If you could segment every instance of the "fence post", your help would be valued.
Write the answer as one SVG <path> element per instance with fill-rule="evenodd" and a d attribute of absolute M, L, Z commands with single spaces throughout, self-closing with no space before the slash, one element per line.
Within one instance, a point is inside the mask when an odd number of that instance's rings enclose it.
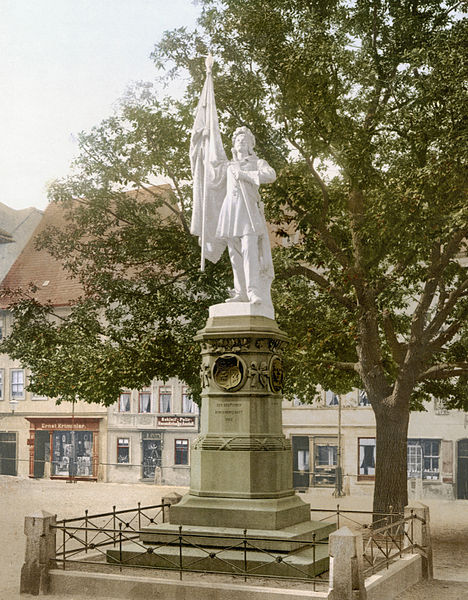
<path fill-rule="evenodd" d="M 166 496 L 162 497 L 161 501 L 163 505 L 163 522 L 165 523 L 170 522 L 170 505 L 179 503 L 182 497 L 183 496 L 176 492 L 172 492 Z"/>
<path fill-rule="evenodd" d="M 412 543 L 416 545 L 422 559 L 422 575 L 424 579 L 433 579 L 433 562 L 432 545 L 430 531 L 430 520 L 429 507 L 417 501 L 412 501 L 404 508 L 404 516 L 407 518 L 413 515 L 412 525 L 413 535 Z"/>
<path fill-rule="evenodd" d="M 366 596 L 363 573 L 363 546 L 362 535 L 357 533 L 353 533 L 349 528 L 345 526 L 330 535 L 329 540 L 330 568 L 330 591 L 329 596 L 330 600 L 365 600 Z"/>
<path fill-rule="evenodd" d="M 26 594 L 39 595 L 39 593 L 47 593 L 49 589 L 49 575 L 50 561 L 55 559 L 56 551 L 56 529 L 52 527 L 56 522 L 56 516 L 44 511 L 38 511 L 37 513 L 25 517 L 24 531 L 27 538 L 26 543 L 25 561 L 21 569 L 20 590 L 20 594 Z"/>

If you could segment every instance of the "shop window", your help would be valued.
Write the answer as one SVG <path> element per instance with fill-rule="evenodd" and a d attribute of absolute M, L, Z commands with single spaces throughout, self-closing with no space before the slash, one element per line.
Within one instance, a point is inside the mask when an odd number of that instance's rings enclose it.
<path fill-rule="evenodd" d="M 309 448 L 310 442 L 308 436 L 291 436 L 293 460 L 293 487 L 296 489 L 307 489 L 309 486 L 310 462 Z"/>
<path fill-rule="evenodd" d="M 321 438 L 314 438 L 314 485 L 319 486 L 334 486 L 336 481 L 336 472 L 338 448 L 336 438 L 329 439 Z"/>
<path fill-rule="evenodd" d="M 359 438 L 358 442 L 359 446 L 359 459 L 358 480 L 374 479 L 375 474 L 376 438 Z"/>
<path fill-rule="evenodd" d="M 3 400 L 4 400 L 4 369 L 0 369 L 0 401 Z"/>
<path fill-rule="evenodd" d="M 361 406 L 370 406 L 370 403 L 367 394 L 365 390 L 359 390 L 358 393 L 358 405 Z"/>
<path fill-rule="evenodd" d="M 339 399 L 338 395 L 334 392 L 330 390 L 327 390 L 325 394 L 325 401 L 327 406 L 338 406 L 339 404 Z"/>
<path fill-rule="evenodd" d="M 130 449 L 129 438 L 117 438 L 117 464 L 129 464 L 130 460 L 130 453 L 129 455 Z"/>
<path fill-rule="evenodd" d="M 159 413 L 170 413 L 171 411 L 172 389 L 169 387 L 159 387 Z"/>
<path fill-rule="evenodd" d="M 199 414 L 199 409 L 198 405 L 194 402 L 190 393 L 187 388 L 183 388 L 182 393 L 182 413 Z"/>
<path fill-rule="evenodd" d="M 149 392 L 139 392 L 139 412 L 142 413 L 150 413 L 151 411 L 151 393 Z"/>
<path fill-rule="evenodd" d="M 420 478 L 424 480 L 440 480 L 440 440 L 420 439 L 408 439 L 408 446 L 407 466 L 408 478 Z"/>
<path fill-rule="evenodd" d="M 174 463 L 177 465 L 188 465 L 188 439 L 175 439 L 175 458 Z"/>
<path fill-rule="evenodd" d="M 131 394 L 128 392 L 124 392 L 119 395 L 119 412 L 130 412 L 130 406 Z"/>
<path fill-rule="evenodd" d="M 93 453 L 93 433 L 89 431 L 64 431 L 60 432 L 53 432 L 52 441 L 53 445 L 52 454 L 53 459 L 52 464 L 52 474 L 56 476 L 73 477 L 90 477 L 94 476 L 92 459 Z"/>
<path fill-rule="evenodd" d="M 11 372 L 11 397 L 13 398 L 20 399 L 24 398 L 24 385 L 25 381 L 24 376 L 24 370 L 20 369 L 12 369 Z"/>

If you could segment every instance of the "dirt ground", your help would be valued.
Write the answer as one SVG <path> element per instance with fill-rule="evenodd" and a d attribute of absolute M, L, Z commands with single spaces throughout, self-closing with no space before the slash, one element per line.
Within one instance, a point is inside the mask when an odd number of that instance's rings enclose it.
<path fill-rule="evenodd" d="M 60 481 L 40 480 L 0 476 L 0 542 L 2 550 L 2 560 L 0 566 L 0 600 L 30 600 L 32 596 L 20 596 L 18 592 L 20 572 L 24 558 L 25 538 L 23 531 L 24 517 L 39 510 L 44 510 L 58 515 L 58 519 L 82 515 L 87 508 L 92 513 L 110 511 L 115 504 L 118 510 L 135 507 L 139 501 L 143 505 L 158 504 L 163 496 L 174 491 L 184 494 L 187 489 L 141 484 L 121 484 L 78 482 L 72 484 Z M 430 501 L 424 502 L 430 507 L 434 558 L 434 581 L 418 585 L 398 597 L 398 600 L 468 600 L 468 501 Z M 329 489 L 316 489 L 300 496 L 313 507 L 335 509 L 338 501 L 341 510 L 371 510 L 371 498 L 367 496 L 354 496 L 335 499 Z M 343 516 L 341 525 L 348 524 Z"/>

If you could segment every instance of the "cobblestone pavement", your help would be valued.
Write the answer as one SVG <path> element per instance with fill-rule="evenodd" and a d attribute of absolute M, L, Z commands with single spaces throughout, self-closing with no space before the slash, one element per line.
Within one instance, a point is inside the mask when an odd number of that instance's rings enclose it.
<path fill-rule="evenodd" d="M 19 597 L 18 588 L 21 567 L 24 559 L 25 537 L 23 531 L 24 516 L 42 509 L 64 518 L 78 516 L 88 509 L 94 513 L 112 510 L 112 506 L 116 504 L 117 510 L 135 507 L 139 501 L 143 505 L 158 504 L 162 496 L 175 491 L 183 494 L 187 489 L 141 484 L 116 484 L 79 482 L 71 484 L 60 481 L 40 480 L 0 476 L 0 542 L 2 550 L 2 560 L 0 566 L 0 600 L 32 600 L 33 596 L 25 595 Z M 394 600 L 468 600 L 468 501 L 438 501 L 430 500 L 425 502 L 431 510 L 431 528 L 434 550 L 434 581 L 419 584 Z M 371 498 L 367 496 L 354 496 L 337 499 L 332 497 L 330 489 L 316 489 L 300 496 L 314 507 L 335 509 L 338 501 L 341 510 L 371 510 Z M 347 516 L 342 516 L 341 525 L 347 524 Z M 347 515 L 352 519 L 356 515 Z M 59 600 L 71 600 L 67 597 Z"/>

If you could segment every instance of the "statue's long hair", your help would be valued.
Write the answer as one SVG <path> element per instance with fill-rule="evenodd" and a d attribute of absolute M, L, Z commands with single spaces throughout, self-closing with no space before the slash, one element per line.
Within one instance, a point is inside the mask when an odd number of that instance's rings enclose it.
<path fill-rule="evenodd" d="M 234 160 L 239 160 L 237 153 L 235 149 L 235 141 L 238 136 L 242 134 L 246 137 L 248 142 L 249 148 L 249 156 L 258 159 L 258 157 L 254 151 L 255 144 L 256 142 L 255 138 L 253 134 L 249 128 L 245 126 L 241 126 L 234 131 L 232 138 L 232 155 Z"/>

